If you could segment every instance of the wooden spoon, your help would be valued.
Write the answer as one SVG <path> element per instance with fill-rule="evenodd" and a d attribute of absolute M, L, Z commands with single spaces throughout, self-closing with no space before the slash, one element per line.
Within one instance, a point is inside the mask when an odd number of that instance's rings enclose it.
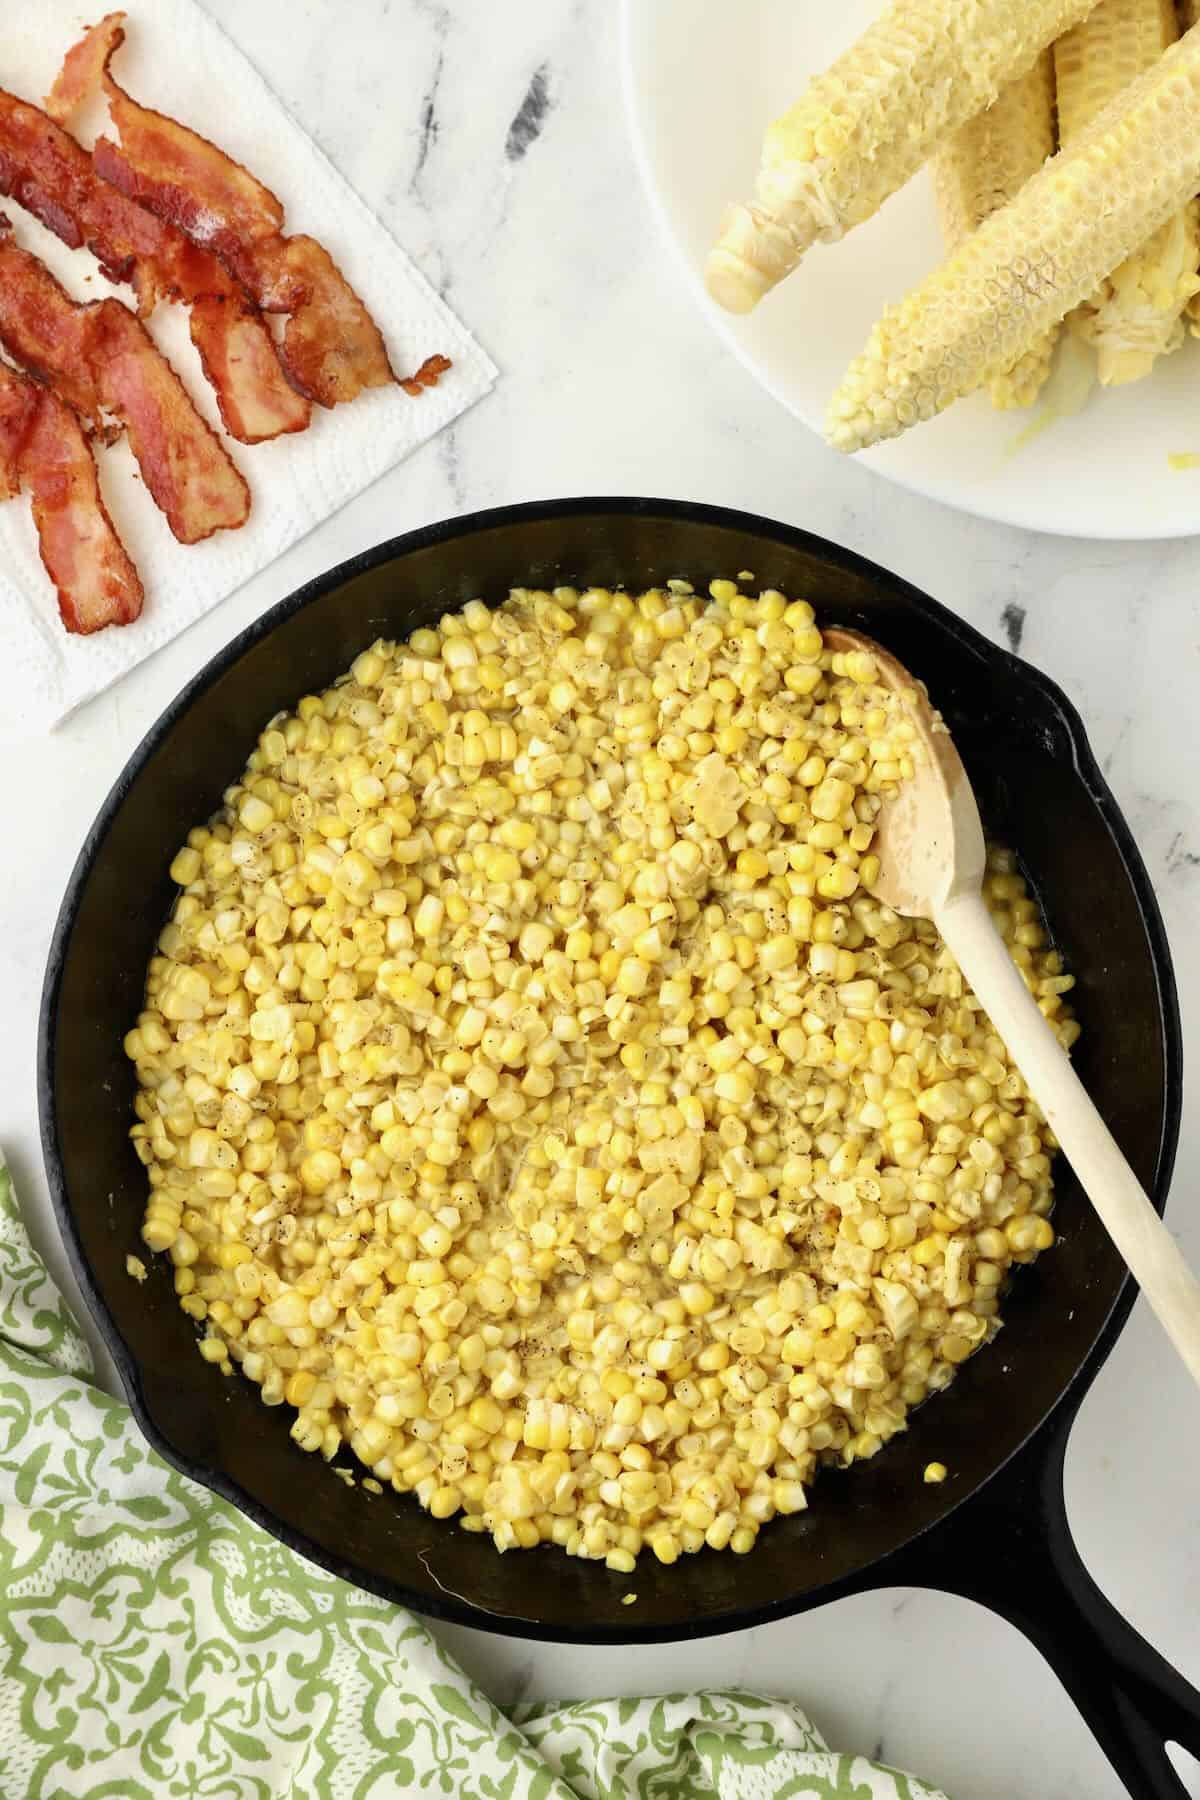
<path fill-rule="evenodd" d="M 827 647 L 835 652 L 864 651 L 876 659 L 881 683 L 898 697 L 917 734 L 921 755 L 913 774 L 880 812 L 874 849 L 881 862 L 872 892 L 901 915 L 932 919 L 1009 1051 L 1099 1217 L 1194 1379 L 1200 1384 L 1200 1285 L 1117 1145 L 1012 960 L 982 896 L 986 849 L 972 787 L 948 730 L 913 677 L 880 645 L 850 629 L 832 628 L 822 632 Z"/>

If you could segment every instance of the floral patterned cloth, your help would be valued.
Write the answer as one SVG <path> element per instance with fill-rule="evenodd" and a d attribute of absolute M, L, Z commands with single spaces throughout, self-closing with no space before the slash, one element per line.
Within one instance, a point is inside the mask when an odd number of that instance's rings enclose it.
<path fill-rule="evenodd" d="M 299 1560 L 222 1501 L 167 1468 L 141 1439 L 126 1407 L 95 1385 L 87 1345 L 26 1235 L 0 1155 L 0 1794 L 7 1800 L 193 1800 L 383 1800 L 425 1794 L 496 1800 L 792 1800 L 946 1800 L 928 1786 L 862 1759 L 833 1753 L 799 1709 L 742 1692 L 525 1708 L 510 1721 L 467 1680 L 416 1618 Z"/>

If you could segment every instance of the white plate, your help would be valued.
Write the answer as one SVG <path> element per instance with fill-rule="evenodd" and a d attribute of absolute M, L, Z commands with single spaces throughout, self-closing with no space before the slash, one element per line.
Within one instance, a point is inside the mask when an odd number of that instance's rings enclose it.
<path fill-rule="evenodd" d="M 684 262 L 691 287 L 714 327 L 764 388 L 818 433 L 828 400 L 886 302 L 899 298 L 942 258 L 929 177 L 923 172 L 840 244 L 815 246 L 801 267 L 747 318 L 729 316 L 708 300 L 701 281 L 704 259 L 726 202 L 751 193 L 763 129 L 867 24 L 878 8 L 866 0 L 623 0 L 623 54 L 627 110 L 643 177 L 662 227 Z M 1122 540 L 1200 533 L 1200 470 L 1171 469 L 1169 454 L 1200 451 L 1200 343 L 1193 340 L 1138 384 L 1094 393 L 1082 413 L 1059 419 L 1018 447 L 1029 413 L 996 413 L 980 394 L 959 402 L 941 417 L 864 456 L 872 467 L 906 487 L 983 517 L 1048 532 Z"/>

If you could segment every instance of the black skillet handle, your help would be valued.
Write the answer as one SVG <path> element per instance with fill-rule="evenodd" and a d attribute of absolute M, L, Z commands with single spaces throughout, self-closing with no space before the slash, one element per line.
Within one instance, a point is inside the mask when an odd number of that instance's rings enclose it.
<path fill-rule="evenodd" d="M 892 1561 L 887 1579 L 952 1592 L 981 1603 L 1019 1628 L 1050 1663 L 1134 1800 L 1190 1800 L 1165 1751 L 1167 1741 L 1176 1743 L 1200 1759 L 1200 1694 L 1133 1629 L 1098 1589 L 1080 1558 L 1069 1529 L 1064 1502 L 1064 1456 L 1076 1406 L 1067 1402 L 977 1496 Z"/>

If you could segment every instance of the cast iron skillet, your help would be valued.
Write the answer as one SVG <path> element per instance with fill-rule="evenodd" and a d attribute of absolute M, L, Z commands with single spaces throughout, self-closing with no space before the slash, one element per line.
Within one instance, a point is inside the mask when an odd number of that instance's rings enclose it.
<path fill-rule="evenodd" d="M 498 601 L 512 584 L 656 584 L 683 573 L 698 584 L 744 570 L 879 638 L 927 682 L 962 748 L 991 830 L 1018 850 L 1078 981 L 1079 1070 L 1161 1211 L 1176 1147 L 1181 1101 L 1181 1039 L 1171 963 L 1155 898 L 1130 835 L 1088 747 L 1079 717 L 1054 685 L 895 576 L 817 537 L 745 514 L 666 500 L 578 500 L 496 509 L 412 533 L 349 561 L 278 605 L 218 655 L 163 715 L 120 776 L 80 854 L 56 925 L 44 990 L 38 1067 L 42 1131 L 54 1202 L 76 1273 L 146 1436 L 170 1463 L 226 1497 L 288 1545 L 346 1579 L 423 1612 L 491 1630 L 565 1641 L 661 1641 L 729 1631 L 785 1616 L 855 1591 L 894 1584 L 936 1587 L 982 1601 L 1018 1626 L 1047 1656 L 1137 1800 L 1186 1797 L 1163 1749 L 1168 1738 L 1200 1755 L 1200 1697 L 1109 1605 L 1084 1570 L 1067 1530 L 1062 1465 L 1072 1417 L 1133 1304 L 1133 1284 L 1065 1168 L 1060 1175 L 1057 1248 L 1015 1281 L 1003 1335 L 875 1461 L 819 1480 L 808 1512 L 770 1525 L 749 1557 L 704 1552 L 664 1569 L 649 1557 L 638 1563 L 636 1607 L 622 1606 L 630 1578 L 552 1551 L 499 1557 L 488 1540 L 431 1520 L 414 1503 L 349 1489 L 291 1443 L 283 1413 L 266 1414 L 251 1383 L 220 1379 L 201 1359 L 161 1258 L 142 1287 L 128 1280 L 124 1257 L 138 1246 L 145 1176 L 126 1139 L 134 1086 L 121 1041 L 140 1008 L 144 969 L 174 893 L 166 869 L 188 826 L 214 811 L 270 715 L 331 682 L 375 636 L 399 636 L 478 595 Z M 952 1471 L 943 1487 L 925 1485 L 921 1471 L 935 1457 Z"/>

